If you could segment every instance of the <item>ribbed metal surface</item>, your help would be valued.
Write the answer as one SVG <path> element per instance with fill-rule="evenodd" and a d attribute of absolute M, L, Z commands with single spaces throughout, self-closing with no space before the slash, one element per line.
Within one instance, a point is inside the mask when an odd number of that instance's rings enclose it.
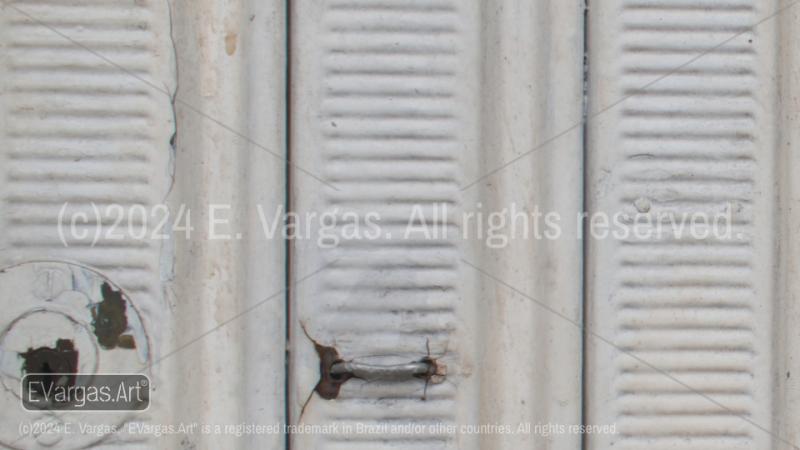
<path fill-rule="evenodd" d="M 617 243 L 597 242 L 591 260 L 591 327 L 630 355 L 623 354 L 598 341 L 591 346 L 589 417 L 594 422 L 617 422 L 619 436 L 591 438 L 592 447 L 672 449 L 731 449 L 768 448 L 769 434 L 757 428 L 770 426 L 771 384 L 770 376 L 771 264 L 771 209 L 774 201 L 769 180 L 773 162 L 769 81 L 772 71 L 767 50 L 773 41 L 768 30 L 751 29 L 761 16 L 771 13 L 768 1 L 705 1 L 701 2 L 628 0 L 599 5 L 596 23 L 606 26 L 590 37 L 603 48 L 594 50 L 593 68 L 616 79 L 593 85 L 591 109 L 597 111 L 618 98 L 628 98 L 596 123 L 589 149 L 593 162 L 594 211 L 657 215 L 667 213 L 679 218 L 699 212 L 710 217 L 731 210 L 731 237 L 694 237 L 702 226 L 687 224 L 681 237 L 667 226 L 660 235 L 645 238 L 625 237 Z"/>
<path fill-rule="evenodd" d="M 137 342 L 140 352 L 131 358 L 137 370 L 163 348 L 165 309 L 162 281 L 169 275 L 169 253 L 161 250 L 168 245 L 169 226 L 158 228 L 169 211 L 155 206 L 164 201 L 170 186 L 171 152 L 170 141 L 175 128 L 171 100 L 175 85 L 174 63 L 168 10 L 166 1 L 28 0 L 3 2 L 0 13 L 0 265 L 47 260 L 76 262 L 93 268 L 124 289 L 143 320 L 147 337 Z M 100 434 L 75 436 L 67 434 L 54 440 L 62 448 L 82 447 L 109 437 Z M 108 423 L 121 424 L 135 420 L 152 421 L 152 417 L 109 415 L 97 417 Z M 106 353 L 102 371 L 132 370 Z M 42 448 L 53 445 L 43 438 L 13 441 L 28 448 Z M 135 440 L 145 444 L 147 437 L 116 436 L 117 446 Z M 168 409 L 168 400 L 161 398 L 152 403 L 156 415 Z M 45 279 L 41 288 L 48 296 L 51 280 Z M 151 371 L 147 371 L 156 383 L 163 380 Z M 128 324 L 133 322 L 133 312 L 128 312 Z M 21 308 L 41 307 L 21 304 Z"/>
<path fill-rule="evenodd" d="M 51 258 L 77 261 L 96 267 L 140 300 L 150 302 L 161 295 L 159 267 L 160 249 L 165 241 L 151 238 L 158 218 L 152 207 L 163 200 L 169 184 L 170 139 L 174 129 L 170 97 L 174 79 L 166 2 L 90 1 L 29 1 L 10 2 L 3 10 L 2 106 L 3 110 L 3 236 L 5 261 Z M 128 230 L 128 214 L 132 205 L 143 205 L 145 213 L 154 215 L 133 225 L 147 227 L 145 240 L 131 239 Z M 77 212 L 85 212 L 90 224 L 77 227 L 79 233 L 88 232 L 88 238 L 78 240 L 68 225 Z M 93 246 L 98 216 L 102 223 L 100 237 Z M 118 215 L 124 220 L 114 225 Z"/>
<path fill-rule="evenodd" d="M 309 281 L 317 295 L 298 294 L 296 301 L 301 323 L 306 323 L 310 333 L 327 345 L 335 345 L 342 357 L 376 363 L 399 363 L 421 359 L 428 351 L 452 365 L 452 381 L 428 387 L 426 401 L 423 380 L 395 383 L 364 383 L 354 379 L 344 386 L 339 399 L 329 402 L 313 400 L 300 423 L 319 416 L 319 422 L 347 426 L 417 426 L 417 432 L 358 432 L 318 436 L 313 448 L 436 448 L 456 446 L 455 436 L 428 425 L 457 423 L 459 346 L 454 340 L 460 317 L 470 306 L 461 278 L 458 213 L 461 203 L 459 184 L 472 155 L 472 118 L 477 112 L 466 85 L 476 74 L 465 33 L 474 31 L 469 18 L 471 5 L 454 1 L 334 1 L 321 3 L 301 2 L 295 11 L 302 16 L 318 16 L 318 21 L 298 25 L 308 51 L 299 50 L 301 77 L 295 94 L 298 123 L 305 124 L 304 117 L 315 117 L 309 128 L 295 129 L 294 151 L 306 165 L 312 160 L 330 186 L 324 186 L 298 173 L 294 178 L 300 211 L 339 211 L 340 221 L 333 234 L 343 238 L 336 248 L 309 250 L 301 245 L 295 263 L 298 277 L 318 264 L 330 264 L 320 275 Z M 375 213 L 381 230 L 377 238 L 346 239 L 348 225 L 340 217 L 346 211 L 357 212 L 362 219 Z M 415 210 L 424 214 L 428 224 L 438 216 L 441 236 L 405 232 Z M 312 200 L 308 188 L 317 188 L 321 198 Z M 309 135 L 315 136 L 316 149 L 308 146 Z"/>

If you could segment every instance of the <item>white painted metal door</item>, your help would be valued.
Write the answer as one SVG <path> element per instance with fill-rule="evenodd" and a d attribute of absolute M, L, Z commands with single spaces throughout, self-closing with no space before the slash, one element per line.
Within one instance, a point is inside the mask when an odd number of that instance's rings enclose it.
<path fill-rule="evenodd" d="M 798 94 L 798 7 L 793 0 L 488 0 L 0 0 L 0 383 L 0 446 L 11 448 L 285 448 L 797 449 L 796 276 Z M 64 401 L 48 397 L 52 389 L 124 387 L 146 396 L 82 401 L 72 389 Z"/>

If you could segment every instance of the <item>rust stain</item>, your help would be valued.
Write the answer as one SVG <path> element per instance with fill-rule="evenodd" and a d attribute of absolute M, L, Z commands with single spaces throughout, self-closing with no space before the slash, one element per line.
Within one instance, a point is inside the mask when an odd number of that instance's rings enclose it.
<path fill-rule="evenodd" d="M 126 330 L 128 326 L 126 311 L 126 304 L 121 291 L 116 290 L 107 283 L 103 283 L 101 289 L 103 301 L 93 307 L 92 312 L 94 333 L 101 346 L 106 349 L 113 349 L 117 347 L 128 349 L 132 349 L 136 347 L 135 341 L 133 336 L 123 334 Z"/>
<path fill-rule="evenodd" d="M 337 398 L 342 384 L 349 380 L 352 376 L 348 374 L 335 374 L 331 373 L 331 367 L 336 363 L 343 361 L 335 348 L 323 345 L 318 342 L 310 336 L 304 324 L 300 324 L 306 336 L 311 340 L 320 359 L 320 378 L 314 390 L 321 397 L 328 400 Z"/>
<path fill-rule="evenodd" d="M 19 354 L 23 359 L 22 371 L 27 374 L 31 374 L 29 386 L 39 395 L 52 390 L 54 386 L 63 387 L 73 386 L 75 382 L 75 375 L 65 375 L 78 373 L 79 352 L 75 348 L 73 341 L 66 339 L 57 339 L 55 347 L 46 347 L 30 348 L 25 352 Z"/>
<path fill-rule="evenodd" d="M 49 347 L 29 348 L 28 351 L 20 354 L 24 361 L 22 369 L 25 373 L 77 373 L 79 352 L 75 350 L 74 343 L 68 339 L 58 339 L 54 348 Z"/>
<path fill-rule="evenodd" d="M 228 32 L 225 37 L 225 49 L 227 54 L 232 55 L 236 52 L 237 46 L 237 41 L 238 37 L 236 33 Z"/>
<path fill-rule="evenodd" d="M 342 384 L 343 384 L 353 376 L 349 374 L 333 374 L 330 370 L 332 366 L 342 360 L 337 350 L 333 347 L 329 347 L 321 345 L 315 342 L 315 347 L 320 359 L 320 378 L 314 390 L 323 398 L 329 400 L 337 398 Z"/>

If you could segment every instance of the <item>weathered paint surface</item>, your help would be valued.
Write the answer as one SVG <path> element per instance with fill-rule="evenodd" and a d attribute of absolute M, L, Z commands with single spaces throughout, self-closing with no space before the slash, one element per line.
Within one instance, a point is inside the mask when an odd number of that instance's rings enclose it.
<path fill-rule="evenodd" d="M 475 171 L 479 156 L 476 129 L 479 111 L 478 88 L 478 2 L 447 1 L 429 3 L 413 1 L 381 3 L 339 1 L 325 2 L 304 1 L 292 3 L 292 143 L 295 162 L 323 176 L 324 184 L 297 171 L 292 175 L 294 208 L 302 214 L 312 211 L 338 215 L 338 226 L 329 234 L 340 241 L 336 248 L 325 249 L 325 243 L 297 241 L 293 244 L 292 274 L 295 279 L 324 266 L 322 272 L 292 290 L 292 356 L 289 407 L 293 422 L 307 424 L 376 424 L 387 422 L 422 426 L 426 429 L 411 441 L 401 433 L 320 435 L 296 436 L 293 444 L 302 448 L 371 448 L 387 445 L 427 448 L 466 446 L 475 438 L 462 438 L 423 426 L 428 422 L 459 423 L 476 421 L 478 406 L 473 333 L 478 290 L 475 279 L 458 258 L 471 252 L 469 243 L 459 242 L 457 214 L 466 201 L 458 186 Z M 427 386 L 427 401 L 422 401 L 426 381 L 417 379 L 399 383 L 347 381 L 334 401 L 313 396 L 302 409 L 319 377 L 319 361 L 312 342 L 300 331 L 301 323 L 318 343 L 336 348 L 343 359 L 385 364 L 420 360 L 428 351 L 443 360 L 450 370 L 446 383 Z M 438 216 L 450 233 L 437 239 L 402 235 L 415 204 L 431 218 L 435 208 L 449 207 L 447 217 Z M 381 236 L 346 239 L 345 221 L 348 210 L 364 218 L 369 211 L 380 215 Z"/>
<path fill-rule="evenodd" d="M 68 372 L 133 369 L 158 362 L 151 372 L 160 392 L 147 414 L 94 416 L 94 423 L 289 423 L 295 425 L 477 425 L 495 423 L 616 424 L 617 435 L 466 434 L 429 426 L 413 433 L 284 434 L 151 436 L 38 436 L 19 441 L 14 429 L 2 429 L 0 442 L 17 447 L 285 448 L 287 438 L 293 448 L 515 448 L 790 449 L 798 440 L 797 293 L 797 162 L 798 11 L 789 0 L 612 0 L 589 4 L 588 136 L 583 143 L 583 9 L 579 1 L 303 0 L 292 2 L 245 0 L 16 0 L 0 6 L 0 267 L 0 313 L 3 424 L 20 421 L 12 388 L 22 372 L 47 366 Z M 590 213 L 704 213 L 731 218 L 733 238 L 680 239 L 673 236 L 590 240 L 584 250 L 580 224 L 568 226 L 585 203 Z M 461 239 L 463 212 L 500 210 L 510 204 L 556 212 L 565 218 L 561 239 L 518 240 L 503 249 L 489 249 L 483 239 Z M 105 239 L 118 213 L 103 210 L 113 203 L 126 215 L 136 204 L 149 211 L 193 210 L 194 238 Z M 336 215 L 339 224 L 290 243 L 264 237 L 261 215 L 277 210 Z M 380 212 L 381 236 L 351 238 L 347 212 L 369 213 Z M 237 239 L 209 239 L 211 204 L 227 205 Z M 444 221 L 440 237 L 402 236 L 417 204 L 426 218 Z M 59 216 L 86 213 L 85 240 L 59 234 Z M 404 375 L 388 382 L 392 366 Z M 35 416 L 37 422 L 70 418 Z M 361 221 L 362 234 L 375 231 Z"/>
<path fill-rule="evenodd" d="M 643 237 L 594 240 L 588 251 L 588 319 L 590 329 L 610 342 L 588 337 L 587 418 L 590 423 L 618 423 L 618 436 L 589 436 L 589 448 L 718 449 L 768 448 L 778 440 L 772 435 L 774 379 L 774 324 L 777 202 L 776 179 L 776 22 L 763 20 L 775 14 L 779 5 L 773 1 L 735 0 L 692 2 L 657 0 L 619 0 L 601 3 L 591 8 L 589 114 L 620 102 L 591 122 L 588 145 L 588 199 L 591 211 L 642 213 L 654 218 L 667 212 L 677 217 L 699 213 L 731 222 L 730 233 L 703 233 L 703 225 L 689 222 L 682 236 L 669 230 Z"/>
<path fill-rule="evenodd" d="M 172 138 L 176 129 L 171 99 L 177 86 L 169 9 L 167 1 L 73 1 L 9 1 L 0 6 L 0 45 L 3 49 L 0 65 L 0 244 L 0 265 L 39 261 L 74 261 L 98 271 L 126 292 L 141 313 L 148 332 L 160 345 L 166 332 L 167 306 L 163 293 L 164 255 L 162 248 L 168 241 L 132 238 L 115 220 L 127 214 L 135 204 L 148 212 L 165 199 L 171 183 Z M 112 319 L 116 324 L 93 322 L 98 335 L 112 333 L 101 339 L 99 355 L 121 351 L 135 354 L 153 349 L 129 336 L 110 336 L 129 327 L 105 306 L 96 306 L 97 319 Z M 57 445 L 67 448 L 107 439 L 102 433 L 98 436 L 61 436 Z M 48 290 L 60 287 L 57 267 L 46 274 L 38 295 L 49 298 Z M 66 232 L 61 219 L 85 213 L 75 227 L 77 233 Z M 0 326 L 5 327 L 18 316 L 5 309 Z M 37 307 L 20 294 L 18 307 L 24 310 Z M 15 445 L 48 446 L 45 436 L 38 442 L 19 441 Z M 125 368 L 105 363 L 104 370 L 113 371 Z M 146 364 L 149 353 L 138 364 Z M 137 345 L 137 351 L 123 348 Z M 131 441 L 130 435 L 117 440 Z M 162 407 L 170 401 L 162 398 Z"/>

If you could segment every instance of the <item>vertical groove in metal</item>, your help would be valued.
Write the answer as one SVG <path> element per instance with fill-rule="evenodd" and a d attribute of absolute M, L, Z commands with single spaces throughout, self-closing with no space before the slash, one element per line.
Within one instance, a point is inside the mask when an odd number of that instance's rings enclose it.
<path fill-rule="evenodd" d="M 292 38 L 292 0 L 286 0 L 285 7 L 285 37 L 286 41 L 285 50 L 285 78 L 284 82 L 285 96 L 285 134 L 284 151 L 286 156 L 285 173 L 285 205 L 286 211 L 293 211 L 292 192 L 292 176 L 291 163 L 294 157 L 291 146 L 292 126 L 292 62 L 291 56 Z M 285 275 L 284 279 L 285 293 L 283 297 L 285 303 L 284 308 L 285 333 L 284 337 L 285 347 L 285 363 L 284 368 L 285 372 L 284 393 L 284 423 L 289 424 L 291 420 L 291 406 L 290 393 L 293 386 L 290 354 L 292 350 L 291 344 L 292 326 L 291 306 L 293 291 L 291 286 L 292 280 L 292 242 L 286 238 L 285 249 Z M 284 434 L 284 444 L 286 450 L 291 450 L 292 442 L 288 435 Z M 289 225 L 285 221 L 284 226 Z"/>
<path fill-rule="evenodd" d="M 587 164 L 589 157 L 589 116 L 589 85 L 590 59 L 589 0 L 584 0 L 583 7 L 583 60 L 582 83 L 582 118 L 583 122 L 582 131 L 582 160 L 581 213 L 589 210 L 589 182 Z M 581 278 L 582 313 L 581 368 L 580 385 L 581 389 L 580 402 L 581 424 L 585 426 L 588 422 L 588 411 L 586 398 L 588 390 L 588 341 L 592 338 L 587 327 L 588 322 L 587 313 L 590 307 L 588 269 L 589 240 L 586 239 L 588 228 L 588 221 L 584 218 L 579 226 L 581 235 L 585 238 L 582 243 Z M 587 434 L 583 434 L 581 438 L 581 450 L 588 450 Z"/>

